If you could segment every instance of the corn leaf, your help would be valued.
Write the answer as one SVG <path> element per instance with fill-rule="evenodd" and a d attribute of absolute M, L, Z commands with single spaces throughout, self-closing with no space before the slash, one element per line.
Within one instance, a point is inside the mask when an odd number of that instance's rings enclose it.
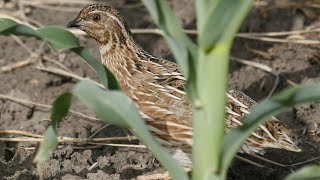
<path fill-rule="evenodd" d="M 193 70 L 189 70 L 195 66 L 191 66 L 196 64 L 197 54 L 197 47 L 183 31 L 180 20 L 179 19 L 174 12 L 167 3 L 166 1 L 160 0 L 142 0 L 145 5 L 149 11 L 152 17 L 156 23 L 162 30 L 165 38 L 171 50 L 185 77 L 193 76 L 190 73 L 196 72 Z"/>
<path fill-rule="evenodd" d="M 320 100 L 320 83 L 315 83 L 298 87 L 290 88 L 269 99 L 265 100 L 258 104 L 253 108 L 251 112 L 244 121 L 243 126 L 233 130 L 229 133 L 226 136 L 224 143 L 222 159 L 224 171 L 228 169 L 235 155 L 238 151 L 241 145 L 259 125 L 263 123 L 269 117 L 278 113 L 283 112 L 289 108 L 303 103 L 315 101 Z"/>
<path fill-rule="evenodd" d="M 118 83 L 111 73 L 97 60 L 94 58 L 88 49 L 79 45 L 79 40 L 70 32 L 62 28 L 58 27 L 46 27 L 38 29 L 33 29 L 26 25 L 18 23 L 10 19 L 4 18 L 0 18 L 0 35 L 20 35 L 36 37 L 43 40 L 48 42 L 55 50 L 64 50 L 68 49 L 74 52 L 79 55 L 96 71 L 102 82 L 104 86 L 113 89 L 120 89 Z M 111 84 L 107 82 L 112 81 Z"/>
<path fill-rule="evenodd" d="M 284 179 L 286 180 L 313 180 L 320 179 L 320 166 L 315 165 L 312 165 L 304 167 L 297 171 L 291 174 Z"/>
<path fill-rule="evenodd" d="M 230 44 L 235 36 L 235 34 L 238 30 L 244 18 L 250 9 L 253 2 L 252 0 L 223 0 L 217 1 L 212 2 L 210 1 L 206 3 L 203 2 L 201 7 L 209 10 L 208 16 L 201 16 L 197 19 L 206 19 L 199 22 L 203 22 L 200 27 L 199 32 L 198 41 L 199 39 L 199 46 L 206 51 L 208 51 L 216 46 L 216 42 L 222 41 Z M 198 15 L 202 15 L 202 13 Z M 203 6 L 206 5 L 206 7 Z"/>
<path fill-rule="evenodd" d="M 200 29 L 201 30 L 202 30 L 207 21 L 211 20 L 209 19 L 208 18 L 210 13 L 215 9 L 217 5 L 221 0 L 198 0 L 196 1 L 195 2 L 195 6 L 197 19 L 197 23 L 198 33 Z"/>
<path fill-rule="evenodd" d="M 221 159 L 222 149 L 224 142 L 226 92 L 227 88 L 229 60 L 232 41 L 251 5 L 252 1 L 226 0 L 200 0 L 195 2 L 196 4 L 198 27 L 198 40 L 199 46 L 198 53 L 199 55 L 196 73 L 197 80 L 196 85 L 198 96 L 198 100 L 192 104 L 194 105 L 193 112 L 194 122 L 193 120 L 194 133 L 193 156 L 193 179 L 209 179 L 209 177 L 224 176 L 220 170 L 222 165 Z"/>
<path fill-rule="evenodd" d="M 173 179 L 186 180 L 187 178 L 186 174 L 180 164 L 171 158 L 171 156 L 165 151 L 162 148 L 153 138 L 143 121 L 139 113 L 135 104 L 126 96 L 122 93 L 118 91 L 105 91 L 98 87 L 92 82 L 88 80 L 83 80 L 74 87 L 73 93 L 85 104 L 97 114 L 104 122 L 109 123 L 125 128 L 130 128 L 134 134 L 138 136 L 143 143 L 151 150 L 164 167 L 168 170 L 170 174 Z"/>
<path fill-rule="evenodd" d="M 40 147 L 35 157 L 34 162 L 38 164 L 42 163 L 49 159 L 49 158 L 52 153 L 58 146 L 58 142 L 57 137 L 56 130 L 51 124 L 47 129 L 44 134 L 44 137 L 41 143 L 40 142 Z"/>
<path fill-rule="evenodd" d="M 48 27 L 41 28 L 37 30 L 37 31 L 45 41 L 49 42 L 50 44 L 53 48 L 58 50 L 69 49 L 75 48 L 80 46 L 79 41 L 73 34 L 59 27 L 50 26 L 46 26 Z"/>
<path fill-rule="evenodd" d="M 49 159 L 50 156 L 53 151 L 57 148 L 58 144 L 57 136 L 56 133 L 56 129 L 57 123 L 63 119 L 67 114 L 69 110 L 71 104 L 72 94 L 68 92 L 61 94 L 55 101 L 54 100 L 51 116 L 51 123 L 44 134 L 44 137 L 41 143 L 40 142 L 40 147 L 35 157 L 34 162 L 39 163 L 41 163 Z"/>

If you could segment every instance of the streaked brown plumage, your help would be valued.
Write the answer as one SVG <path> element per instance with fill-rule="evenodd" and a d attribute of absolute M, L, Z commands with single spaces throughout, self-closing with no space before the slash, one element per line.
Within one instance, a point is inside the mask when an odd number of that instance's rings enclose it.
<path fill-rule="evenodd" d="M 176 64 L 166 60 L 154 57 L 146 52 L 136 44 L 132 37 L 129 29 L 122 18 L 116 10 L 109 6 L 105 5 L 91 5 L 84 8 L 75 19 L 75 20 L 69 23 L 68 27 L 77 27 L 91 35 L 98 42 L 100 50 L 102 63 L 113 72 L 120 84 L 125 94 L 129 97 L 137 104 L 142 116 L 153 134 L 171 154 L 185 166 L 190 168 L 191 164 L 192 128 L 192 109 L 190 104 L 188 103 L 185 91 L 185 79 L 181 74 Z M 291 151 L 299 152 L 300 150 L 294 143 L 288 135 L 290 133 L 288 128 L 275 118 L 271 118 L 265 125 L 260 125 L 258 129 L 252 134 L 242 146 L 240 152 L 251 153 L 263 153 L 264 148 L 282 148 Z M 241 125 L 244 117 L 256 103 L 253 100 L 241 92 L 233 90 L 229 90 L 227 94 L 227 105 L 226 132 Z"/>

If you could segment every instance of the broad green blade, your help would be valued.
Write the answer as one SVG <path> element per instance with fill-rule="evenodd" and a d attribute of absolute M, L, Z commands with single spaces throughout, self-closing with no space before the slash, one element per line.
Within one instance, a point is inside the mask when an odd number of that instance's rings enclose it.
<path fill-rule="evenodd" d="M 201 31 L 203 28 L 206 22 L 210 20 L 209 18 L 209 14 L 214 10 L 216 6 L 221 0 L 196 0 L 195 3 L 195 8 L 197 19 L 197 25 L 198 31 Z"/>
<path fill-rule="evenodd" d="M 41 28 L 37 30 L 41 35 L 45 41 L 49 42 L 52 47 L 57 50 L 69 49 L 73 48 L 78 47 L 80 46 L 78 38 L 77 38 L 70 32 L 65 30 L 65 29 L 58 27 L 51 26 L 47 27 Z"/>
<path fill-rule="evenodd" d="M 93 68 L 100 78 L 101 81 L 104 86 L 109 89 L 121 89 L 119 84 L 118 82 L 112 73 L 103 65 L 102 65 L 100 61 L 93 57 L 88 48 L 84 47 L 75 47 L 77 48 L 73 48 L 70 50 L 77 54 L 81 57 Z"/>
<path fill-rule="evenodd" d="M 320 179 L 320 166 L 315 165 L 312 165 L 304 167 L 297 171 L 292 173 L 285 178 L 285 180 L 316 180 Z"/>
<path fill-rule="evenodd" d="M 217 43 L 222 41 L 230 44 L 234 38 L 235 34 L 238 30 L 243 20 L 250 9 L 253 2 L 252 0 L 223 0 L 213 2 L 209 1 L 206 5 L 209 6 L 205 9 L 209 9 L 212 11 L 208 13 L 208 16 L 202 16 L 197 19 L 206 19 L 201 21 L 203 24 L 199 30 L 199 34 L 198 38 L 199 42 L 199 46 L 206 51 L 208 51 L 216 46 Z"/>
<path fill-rule="evenodd" d="M 44 138 L 42 142 L 40 143 L 40 147 L 34 160 L 34 162 L 39 163 L 41 163 L 49 159 L 50 156 L 53 151 L 57 148 L 58 144 L 58 142 L 56 132 L 56 127 L 57 123 L 63 119 L 67 114 L 69 110 L 71 104 L 72 94 L 68 92 L 61 94 L 55 101 L 54 101 L 52 110 L 51 119 L 51 125 L 49 126 L 44 134 Z"/>
<path fill-rule="evenodd" d="M 142 1 L 149 11 L 149 12 L 156 24 L 160 24 L 161 18 L 161 11 L 159 10 L 158 9 L 159 4 L 158 3 L 156 0 L 142 0 Z"/>
<path fill-rule="evenodd" d="M 181 166 L 177 161 L 173 160 L 169 154 L 165 151 L 161 147 L 156 140 L 154 140 L 152 136 L 148 130 L 137 109 L 136 105 L 126 96 L 122 93 L 118 91 L 107 91 L 102 89 L 98 87 L 92 82 L 88 80 L 84 80 L 77 84 L 73 91 L 76 96 L 91 109 L 101 118 L 104 122 L 109 123 L 125 128 L 130 128 L 134 134 L 138 136 L 141 141 L 150 149 L 161 163 L 169 172 L 172 178 L 182 180 L 187 180 L 186 174 Z"/>
<path fill-rule="evenodd" d="M 183 31 L 180 20 L 179 19 L 174 12 L 167 3 L 166 1 L 160 0 L 142 0 L 145 5 L 149 11 L 152 17 L 157 24 L 162 30 L 165 38 L 169 46 L 173 53 L 175 58 L 181 69 L 181 70 L 185 77 L 190 77 L 189 73 L 194 71 L 189 69 L 194 67 L 188 65 L 192 64 L 196 64 L 197 54 L 197 47 Z M 192 60 L 194 62 L 188 62 Z"/>
<path fill-rule="evenodd" d="M 34 162 L 38 164 L 39 163 L 41 163 L 49 159 L 49 158 L 52 153 L 58 146 L 58 142 L 55 127 L 54 129 L 53 125 L 50 125 L 44 134 L 44 138 L 42 142 L 40 143 L 40 147 L 35 157 Z"/>
<path fill-rule="evenodd" d="M 320 100 L 320 83 L 316 83 L 299 87 L 289 88 L 275 96 L 270 99 L 265 100 L 258 104 L 253 108 L 251 112 L 244 121 L 243 126 L 233 130 L 229 133 L 226 136 L 224 143 L 222 161 L 224 170 L 227 170 L 231 163 L 235 155 L 238 151 L 243 142 L 247 139 L 254 130 L 268 118 L 273 115 L 283 112 L 289 108 L 303 103 L 315 101 Z"/>
<path fill-rule="evenodd" d="M 17 25 L 18 23 L 10 19 L 5 18 L 1 18 L 3 19 L 0 19 L 0 32 L 3 32 Z"/>
<path fill-rule="evenodd" d="M 79 40 L 73 34 L 66 30 L 62 28 L 56 27 L 46 27 L 35 30 L 28 26 L 23 24 L 20 24 L 10 19 L 0 18 L 0 34 L 7 35 L 20 35 L 36 37 L 46 41 L 56 50 L 69 49 L 74 52 L 80 56 L 96 71 L 102 82 L 104 86 L 113 89 L 121 89 L 117 81 L 109 70 L 105 68 L 105 66 L 101 64 L 101 62 L 94 58 L 88 49 L 79 45 Z"/>
<path fill-rule="evenodd" d="M 131 100 L 125 95 L 119 91 L 105 91 L 95 85 L 89 80 L 85 80 L 79 82 L 74 88 L 73 93 L 84 103 L 91 109 L 95 112 L 98 117 L 103 121 L 126 129 L 130 127 L 127 121 L 132 117 L 136 110 L 131 108 L 135 106 Z"/>
<path fill-rule="evenodd" d="M 60 121 L 67 115 L 71 105 L 72 94 L 68 92 L 66 92 L 58 97 L 53 104 L 51 115 L 51 119 L 54 124 L 56 124 Z"/>
<path fill-rule="evenodd" d="M 156 23 L 162 30 L 167 43 L 169 46 L 182 73 L 187 80 L 187 94 L 189 99 L 193 104 L 193 99 L 197 98 L 196 86 L 195 88 L 196 74 L 196 70 L 198 55 L 198 48 L 191 40 L 183 31 L 180 20 L 169 6 L 166 1 L 162 0 L 142 0 L 145 5 L 149 11 L 153 19 Z"/>
<path fill-rule="evenodd" d="M 6 18 L 0 18 L 0 35 L 11 35 L 9 34 L 20 35 L 33 36 L 39 38 L 41 38 L 40 34 L 35 30 L 28 26 L 23 24 L 20 24 L 10 19 Z"/>

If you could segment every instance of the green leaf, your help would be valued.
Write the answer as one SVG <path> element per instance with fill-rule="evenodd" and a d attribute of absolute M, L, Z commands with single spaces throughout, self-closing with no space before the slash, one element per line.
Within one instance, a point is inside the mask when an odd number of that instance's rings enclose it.
<path fill-rule="evenodd" d="M 85 80 L 80 82 L 74 87 L 73 92 L 75 95 L 91 109 L 95 112 L 97 116 L 105 122 L 124 128 L 129 128 L 129 124 L 126 120 L 130 119 L 132 115 L 137 110 L 131 108 L 135 106 L 130 99 L 122 93 L 118 91 L 104 91 L 89 80 Z"/>
<path fill-rule="evenodd" d="M 41 142 L 40 147 L 34 160 L 34 162 L 39 163 L 41 163 L 49 159 L 51 153 L 57 148 L 58 144 L 58 142 L 56 132 L 56 127 L 57 123 L 63 119 L 67 114 L 69 110 L 71 104 L 72 94 L 68 92 L 62 94 L 54 101 L 52 110 L 51 119 L 51 124 L 47 129 L 44 135 L 43 141 Z"/>
<path fill-rule="evenodd" d="M 0 33 L 0 34 L 7 35 L 13 34 L 16 35 L 22 35 L 35 37 L 40 39 L 42 38 L 40 34 L 36 31 L 30 27 L 22 24 L 18 24 L 14 26 L 1 32 Z M 0 23 L 0 27 L 2 26 Z"/>
<path fill-rule="evenodd" d="M 270 99 L 265 100 L 258 104 L 252 109 L 250 114 L 245 118 L 243 126 L 233 130 L 225 136 L 222 160 L 224 171 L 228 168 L 239 149 L 242 144 L 258 126 L 260 124 L 264 123 L 265 120 L 271 116 L 284 111 L 291 107 L 307 102 L 315 101 L 320 100 L 320 83 L 315 83 L 298 87 L 290 88 L 282 92 Z"/>
<path fill-rule="evenodd" d="M 58 145 L 57 135 L 56 134 L 55 129 L 52 124 L 47 129 L 45 133 L 44 134 L 44 138 L 42 142 L 40 143 L 40 147 L 35 157 L 34 162 L 37 163 L 41 163 L 49 159 L 50 156 L 53 151 L 56 150 L 56 149 Z"/>
<path fill-rule="evenodd" d="M 66 30 L 62 28 L 56 27 L 46 27 L 35 30 L 30 27 L 26 25 L 17 23 L 10 19 L 6 19 L 0 18 L 0 34 L 7 35 L 19 35 L 32 36 L 47 41 L 54 49 L 58 50 L 65 49 L 69 49 L 77 54 L 83 58 L 97 73 L 100 78 L 102 83 L 106 88 L 115 89 L 121 89 L 117 81 L 110 71 L 95 58 L 93 56 L 88 49 L 79 45 L 79 41 L 73 34 Z"/>
<path fill-rule="evenodd" d="M 301 169 L 295 172 L 290 174 L 290 175 L 285 178 L 285 180 L 316 180 L 320 179 L 320 166 L 314 165 L 309 165 L 311 166 L 304 167 Z"/>
<path fill-rule="evenodd" d="M 14 21 L 10 19 L 5 18 L 1 18 L 3 19 L 0 19 L 0 32 L 6 31 L 6 30 L 11 28 L 17 25 L 18 24 Z"/>
<path fill-rule="evenodd" d="M 106 66 L 104 66 L 106 74 L 107 74 L 108 82 L 108 89 L 113 90 L 121 90 L 121 87 L 115 76 L 111 73 Z"/>
<path fill-rule="evenodd" d="M 67 115 L 71 105 L 72 94 L 70 92 L 66 92 L 61 95 L 54 101 L 51 116 L 51 120 L 54 125 L 58 122 L 60 121 Z"/>
<path fill-rule="evenodd" d="M 197 54 L 197 47 L 183 31 L 180 20 L 179 19 L 174 12 L 167 3 L 166 1 L 160 0 L 143 0 L 143 2 L 149 11 L 152 17 L 160 28 L 163 30 L 164 36 L 169 46 L 172 51 L 175 58 L 180 67 L 181 70 L 185 77 L 189 77 L 189 72 L 195 72 L 194 70 L 190 70 L 190 68 L 194 68 L 193 66 L 189 66 L 189 64 L 196 64 Z M 192 63 L 187 61 L 193 61 Z"/>
<path fill-rule="evenodd" d="M 95 71 L 98 75 L 102 83 L 106 88 L 113 89 L 120 89 L 120 84 L 119 86 L 118 82 L 111 72 L 103 65 L 98 60 L 93 57 L 88 48 L 84 47 L 79 47 L 75 48 L 70 49 L 77 54 L 85 60 Z"/>
<path fill-rule="evenodd" d="M 209 52 L 215 46 L 218 41 L 222 41 L 227 43 L 231 45 L 231 43 L 235 36 L 235 34 L 238 30 L 243 20 L 250 9 L 253 2 L 252 0 L 243 0 L 245 1 L 237 0 L 221 0 L 213 3 L 206 3 L 209 9 L 212 9 L 208 16 L 202 16 L 197 19 L 203 19 L 203 26 L 201 26 L 199 36 L 198 35 L 199 42 L 199 46 Z"/>
<path fill-rule="evenodd" d="M 161 163 L 169 172 L 173 179 L 187 179 L 186 174 L 180 164 L 171 158 L 171 156 L 165 151 L 162 148 L 153 138 L 143 121 L 139 113 L 135 104 L 126 96 L 122 93 L 118 91 L 112 91 L 104 90 L 98 87 L 92 82 L 89 80 L 84 80 L 77 84 L 73 91 L 76 96 L 91 109 L 105 122 L 109 123 L 125 128 L 130 128 L 134 134 L 138 136 L 143 143 L 150 149 Z"/>
<path fill-rule="evenodd" d="M 201 31 L 203 28 L 205 24 L 209 20 L 208 18 L 210 14 L 214 10 L 216 6 L 221 0 L 198 0 L 196 1 L 195 2 L 196 13 L 197 21 L 197 25 L 198 31 Z"/>
<path fill-rule="evenodd" d="M 149 11 L 149 12 L 156 24 L 160 24 L 160 11 L 158 9 L 158 5 L 157 1 L 153 0 L 142 0 L 144 4 L 147 8 Z"/>
<path fill-rule="evenodd" d="M 48 41 L 53 48 L 57 50 L 69 49 L 77 47 L 79 47 L 79 41 L 71 32 L 67 31 L 66 30 L 59 27 L 49 26 L 50 27 L 46 27 L 38 29 L 37 31 L 40 33 L 44 40 Z"/>
<path fill-rule="evenodd" d="M 183 31 L 180 20 L 169 6 L 166 1 L 160 0 L 143 0 L 143 2 L 149 11 L 153 19 L 156 23 L 162 30 L 167 43 L 172 51 L 176 61 L 179 66 L 182 73 L 187 79 L 187 92 L 188 97 L 191 102 L 197 97 L 197 93 L 195 85 L 196 76 L 196 72 L 198 53 L 198 48 Z"/>
<path fill-rule="evenodd" d="M 32 28 L 28 26 L 23 24 L 19 24 L 16 22 L 10 19 L 4 18 L 0 18 L 0 34 L 7 35 L 11 34 L 20 35 L 33 36 L 39 38 L 41 38 L 38 32 L 33 29 Z"/>

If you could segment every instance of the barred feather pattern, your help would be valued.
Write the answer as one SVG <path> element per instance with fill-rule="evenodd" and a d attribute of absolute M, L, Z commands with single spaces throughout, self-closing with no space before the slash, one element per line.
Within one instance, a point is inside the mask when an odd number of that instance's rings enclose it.
<path fill-rule="evenodd" d="M 133 39 L 130 31 L 117 11 L 109 6 L 101 5 L 92 5 L 83 9 L 78 16 L 75 21 L 81 22 L 80 28 L 96 39 L 99 44 L 102 62 L 107 68 L 111 70 L 118 80 L 125 94 L 135 102 L 139 109 L 142 116 L 152 133 L 169 152 L 183 165 L 187 167 L 192 167 L 191 157 L 192 137 L 192 108 L 187 99 L 185 90 L 186 80 L 182 75 L 174 62 L 152 56 L 137 45 Z M 295 144 L 289 136 L 290 130 L 282 123 L 272 116 L 264 125 L 260 125 L 257 129 L 246 141 L 242 146 L 239 152 L 248 153 L 258 153 L 263 154 L 265 148 L 280 148 L 292 151 L 299 152 L 300 150 Z M 241 92 L 234 90 L 229 90 L 227 94 L 226 117 L 226 130 L 227 134 L 231 129 L 241 126 L 243 120 L 255 103 L 253 100 Z M 98 13 L 102 19 L 98 22 L 92 22 L 91 17 Z"/>

